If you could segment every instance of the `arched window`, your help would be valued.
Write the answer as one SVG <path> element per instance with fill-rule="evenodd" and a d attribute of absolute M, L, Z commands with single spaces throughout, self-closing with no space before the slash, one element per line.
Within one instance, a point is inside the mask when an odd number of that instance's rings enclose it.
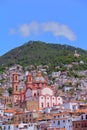
<path fill-rule="evenodd" d="M 18 78 L 17 79 L 17 74 L 15 77 L 16 82 Z"/>
<path fill-rule="evenodd" d="M 39 91 L 37 95 L 39 96 Z"/>
<path fill-rule="evenodd" d="M 34 93 L 34 96 L 36 96 L 36 93 Z"/>
<path fill-rule="evenodd" d="M 47 107 L 49 107 L 49 103 L 47 103 Z"/>
<path fill-rule="evenodd" d="M 41 107 L 43 108 L 43 103 L 41 103 Z"/>
<path fill-rule="evenodd" d="M 16 86 L 16 92 L 18 90 L 18 86 Z"/>

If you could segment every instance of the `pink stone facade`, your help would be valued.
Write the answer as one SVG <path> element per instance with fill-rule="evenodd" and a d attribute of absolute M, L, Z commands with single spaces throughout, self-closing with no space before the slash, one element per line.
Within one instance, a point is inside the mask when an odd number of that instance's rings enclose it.
<path fill-rule="evenodd" d="M 20 85 L 20 80 L 19 80 L 20 75 L 16 73 L 13 74 L 12 78 L 13 94 L 14 103 L 20 102 L 33 101 L 38 101 L 38 107 L 39 109 L 43 109 L 47 107 L 53 107 L 55 105 L 63 104 L 61 103 L 63 102 L 61 97 L 55 97 L 54 92 L 54 88 L 53 86 L 49 86 L 47 83 L 47 81 L 41 74 L 41 72 L 38 72 L 38 75 L 36 77 L 32 77 L 32 75 L 31 74 L 27 74 L 25 82 L 25 86 L 21 89 L 22 85 Z"/>

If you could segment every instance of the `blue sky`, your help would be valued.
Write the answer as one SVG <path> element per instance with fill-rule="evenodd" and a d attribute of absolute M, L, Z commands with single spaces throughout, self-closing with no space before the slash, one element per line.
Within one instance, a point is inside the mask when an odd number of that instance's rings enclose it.
<path fill-rule="evenodd" d="M 87 0 L 0 0 L 0 55 L 2 55 L 14 48 L 24 44 L 24 43 L 29 41 L 30 40 L 38 40 L 47 42 L 52 43 L 58 43 L 71 45 L 77 47 L 83 48 L 83 49 L 87 50 L 87 36 L 86 38 L 87 32 Z"/>

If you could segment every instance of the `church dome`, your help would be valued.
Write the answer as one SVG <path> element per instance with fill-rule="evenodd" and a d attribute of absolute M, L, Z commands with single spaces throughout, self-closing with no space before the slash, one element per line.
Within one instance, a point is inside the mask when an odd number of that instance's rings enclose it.
<path fill-rule="evenodd" d="M 37 77 L 35 79 L 36 82 L 45 82 L 45 78 L 42 76 L 41 71 L 38 71 Z"/>

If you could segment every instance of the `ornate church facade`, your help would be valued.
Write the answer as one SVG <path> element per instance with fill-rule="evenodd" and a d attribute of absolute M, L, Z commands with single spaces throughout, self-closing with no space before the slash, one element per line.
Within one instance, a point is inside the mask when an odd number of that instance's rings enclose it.
<path fill-rule="evenodd" d="M 48 85 L 47 80 L 46 78 L 42 76 L 41 72 L 39 71 L 36 77 L 34 77 L 30 74 L 32 73 L 27 73 L 26 78 L 25 76 L 25 81 L 23 84 L 20 80 L 20 74 L 16 73 L 17 72 L 13 73 L 12 78 L 13 95 L 13 102 L 14 106 L 26 107 L 27 110 L 35 110 L 39 109 L 39 110 L 43 109 L 47 107 L 52 107 L 56 105 L 62 104 L 62 102 L 63 102 L 61 97 L 56 97 L 54 93 L 55 90 L 53 86 L 49 85 L 51 86 Z"/>

